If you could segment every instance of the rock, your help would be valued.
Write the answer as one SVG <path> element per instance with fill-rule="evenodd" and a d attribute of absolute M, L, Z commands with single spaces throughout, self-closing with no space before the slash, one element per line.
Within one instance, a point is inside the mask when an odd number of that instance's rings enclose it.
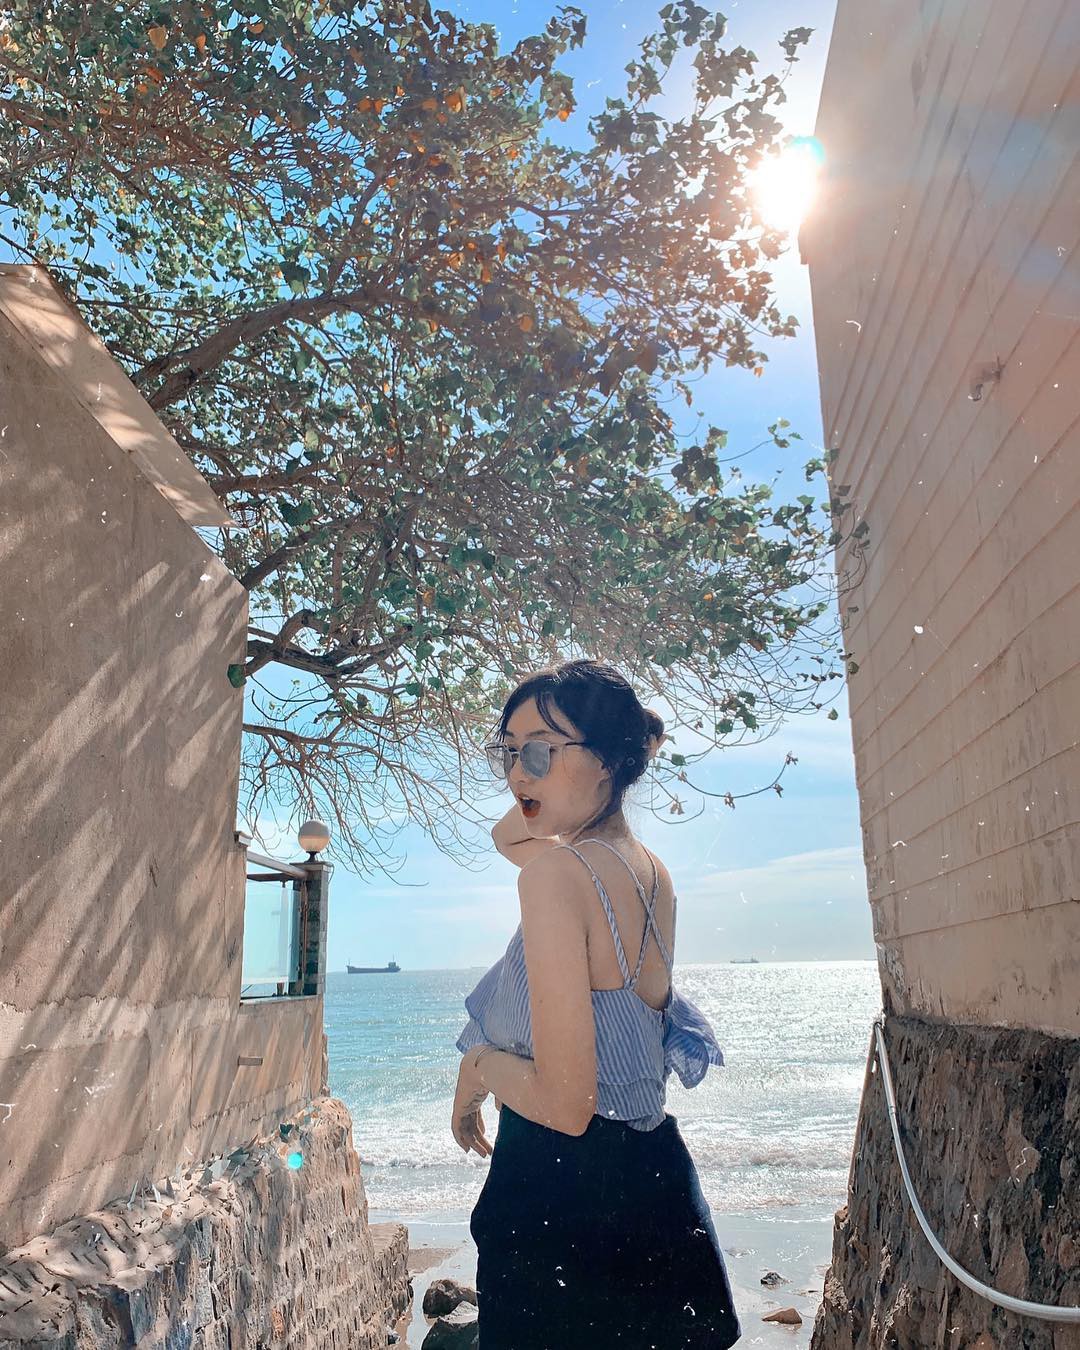
<path fill-rule="evenodd" d="M 475 1289 L 468 1285 L 464 1285 L 449 1277 L 442 1277 L 432 1281 L 425 1293 L 422 1304 L 422 1311 L 426 1316 L 437 1317 L 450 1313 L 463 1301 L 476 1306 L 477 1296 Z"/>
<path fill-rule="evenodd" d="M 762 1321 L 771 1322 L 797 1326 L 802 1324 L 803 1319 L 795 1308 L 784 1308 L 763 1316 Z"/>
<path fill-rule="evenodd" d="M 761 1278 L 760 1283 L 771 1288 L 774 1288 L 783 1283 L 789 1283 L 789 1281 L 774 1271 L 769 1271 Z"/>
<path fill-rule="evenodd" d="M 912 1184 L 944 1249 L 998 1289 L 1035 1299 L 1080 1268 L 1080 1240 L 1074 1220 L 1080 1209 L 1080 1170 L 1077 1166 L 1075 1111 L 1061 1105 L 1080 1101 L 1080 1057 L 1077 1040 L 1030 1029 L 960 1025 L 948 1020 L 889 1015 L 886 1038 Z M 868 1073 L 854 1143 L 847 1205 L 836 1213 L 832 1261 L 810 1344 L 812 1350 L 869 1350 L 869 1346 L 945 1347 L 949 1350 L 1015 1350 L 1064 1350 L 1080 1344 L 1073 1329 L 994 1310 L 992 1331 L 987 1301 L 957 1282 L 932 1251 L 914 1217 L 897 1161 L 880 1071 Z"/>
<path fill-rule="evenodd" d="M 450 1312 L 437 1318 L 428 1331 L 422 1343 L 422 1350 L 479 1350 L 477 1310 L 462 1303 Z"/>

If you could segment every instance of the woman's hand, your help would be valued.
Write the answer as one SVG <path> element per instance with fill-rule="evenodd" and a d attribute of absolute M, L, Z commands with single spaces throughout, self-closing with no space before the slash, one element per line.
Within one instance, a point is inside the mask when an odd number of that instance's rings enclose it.
<path fill-rule="evenodd" d="M 455 1140 L 466 1153 L 473 1149 L 481 1156 L 488 1156 L 494 1151 L 486 1136 L 480 1108 L 489 1093 L 470 1068 L 477 1052 L 473 1047 L 462 1056 L 453 1106 L 451 1128 Z"/>

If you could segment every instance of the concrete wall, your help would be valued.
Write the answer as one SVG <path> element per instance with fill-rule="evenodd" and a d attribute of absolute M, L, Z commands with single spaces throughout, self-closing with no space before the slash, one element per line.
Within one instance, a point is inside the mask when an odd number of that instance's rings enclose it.
<path fill-rule="evenodd" d="M 839 0 L 816 133 L 828 156 L 822 194 L 799 239 L 811 276 L 826 444 L 840 448 L 832 474 L 871 529 L 864 573 L 844 599 L 847 649 L 858 666 L 847 683 L 866 866 L 887 1011 L 1080 1035 L 1080 337 L 1080 162 L 1080 8 L 1063 0 Z M 839 573 L 859 576 L 850 544 L 837 551 Z"/>
<path fill-rule="evenodd" d="M 0 279 L 0 843 L 5 866 L 0 898 L 0 1251 L 191 1161 L 274 1129 L 280 1116 L 319 1093 L 323 1080 L 322 996 L 240 1004 L 245 858 L 234 838 L 242 700 L 225 675 L 245 650 L 246 596 L 167 496 L 87 405 L 87 369 L 111 378 L 99 346 L 84 327 L 59 337 L 64 321 L 41 269 L 6 269 Z M 4 297 L 36 271 L 41 304 L 6 309 Z M 130 429 L 122 402 L 135 394 L 113 362 L 115 417 Z M 183 502 L 192 499 L 191 464 L 184 462 Z M 238 1065 L 239 1056 L 262 1057 L 261 1065 Z M 167 454 L 154 472 L 168 475 Z"/>

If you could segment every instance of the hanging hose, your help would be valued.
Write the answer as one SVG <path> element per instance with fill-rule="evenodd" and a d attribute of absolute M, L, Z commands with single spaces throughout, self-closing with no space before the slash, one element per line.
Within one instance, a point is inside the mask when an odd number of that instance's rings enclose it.
<path fill-rule="evenodd" d="M 1024 1315 L 1059 1322 L 1080 1324 L 1080 1306 L 1061 1306 L 1037 1303 L 1017 1298 L 997 1291 L 978 1280 L 957 1263 L 946 1251 L 932 1231 L 915 1194 L 901 1142 L 891 1072 L 883 1034 L 884 1018 L 874 1021 L 878 1061 L 881 1066 L 890 1124 L 904 1182 L 909 1200 L 925 1236 L 941 1261 L 963 1284 L 984 1298 L 1010 1311 Z"/>

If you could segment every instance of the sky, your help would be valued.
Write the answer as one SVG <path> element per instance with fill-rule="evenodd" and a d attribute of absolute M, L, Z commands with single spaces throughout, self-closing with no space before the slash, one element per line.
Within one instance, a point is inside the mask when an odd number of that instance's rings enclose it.
<path fill-rule="evenodd" d="M 666 862 L 678 895 L 677 963 L 712 963 L 753 956 L 762 961 L 873 959 L 875 954 L 863 861 L 846 687 L 836 679 L 821 688 L 840 716 L 798 715 L 763 742 L 715 752 L 696 766 L 693 776 L 709 792 L 747 792 L 772 782 L 789 752 L 799 759 L 784 771 L 782 797 L 771 791 L 737 801 L 735 808 L 688 792 L 683 816 L 652 813 L 640 797 L 625 812 L 635 834 Z M 460 867 L 433 844 L 420 826 L 405 824 L 394 844 L 394 855 L 407 861 L 391 876 L 356 877 L 338 863 L 332 883 L 328 939 L 328 970 L 344 971 L 346 962 L 379 966 L 394 958 L 405 970 L 486 967 L 500 957 L 519 920 L 516 867 L 496 853 L 486 835 L 475 839 L 475 864 Z M 798 337 L 763 342 L 770 358 L 760 379 L 741 368 L 714 368 L 698 386 L 699 408 L 708 420 L 728 430 L 729 456 L 769 439 L 765 427 L 783 416 L 802 437 L 787 450 L 759 450 L 739 461 L 746 482 L 775 481 L 775 503 L 809 492 L 820 502 L 826 494 L 822 477 L 807 485 L 801 465 L 824 450 L 808 271 L 800 262 L 795 241 L 775 267 L 777 308 L 800 319 Z M 813 135 L 836 0 L 733 0 L 721 9 L 729 21 L 725 44 L 746 46 L 758 56 L 757 74 L 782 74 L 786 59 L 778 44 L 784 33 L 795 26 L 815 29 L 784 85 L 788 101 L 775 111 L 793 135 Z M 574 79 L 578 107 L 565 129 L 569 139 L 608 96 L 617 96 L 640 39 L 654 24 L 657 4 L 628 0 L 585 3 L 590 26 L 585 46 L 560 64 Z M 551 9 L 532 0 L 469 0 L 453 7 L 461 17 L 497 23 L 504 44 L 538 28 Z M 508 789 L 496 787 L 481 805 L 493 824 L 511 804 Z M 699 748 L 680 732 L 678 752 Z M 666 716 L 663 700 L 646 699 Z M 276 856 L 291 856 L 286 839 Z"/>

